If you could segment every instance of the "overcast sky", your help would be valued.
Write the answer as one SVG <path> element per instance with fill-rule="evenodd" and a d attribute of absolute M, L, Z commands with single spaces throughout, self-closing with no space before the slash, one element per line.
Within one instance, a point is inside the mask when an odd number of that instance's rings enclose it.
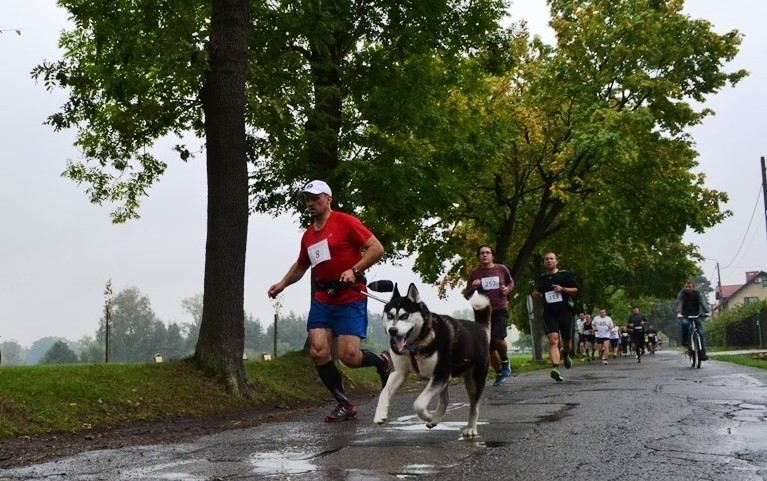
<path fill-rule="evenodd" d="M 1 0 L 0 5 L 0 76 L 2 80 L 0 130 L 0 340 L 15 340 L 26 346 L 42 336 L 58 336 L 73 340 L 95 333 L 102 313 L 105 283 L 111 279 L 114 293 L 133 285 L 149 298 L 154 311 L 164 322 L 191 322 L 180 301 L 202 291 L 206 219 L 206 188 L 203 156 L 182 165 L 167 148 L 159 154 L 170 164 L 167 172 L 142 203 L 141 218 L 122 225 L 111 225 L 108 208 L 89 204 L 82 187 L 60 176 L 67 160 L 80 158 L 73 144 L 74 132 L 55 132 L 42 122 L 66 100 L 61 92 L 50 93 L 32 80 L 29 73 L 36 64 L 61 58 L 57 46 L 59 32 L 66 27 L 66 14 L 51 0 Z M 692 131 L 700 156 L 700 171 L 708 174 L 708 187 L 728 192 L 733 216 L 703 236 L 690 235 L 687 240 L 698 244 L 708 261 L 702 266 L 707 277 L 716 283 L 716 261 L 720 263 L 722 284 L 742 284 L 747 270 L 767 270 L 767 234 L 761 190 L 760 157 L 766 155 L 764 116 L 767 104 L 767 35 L 762 23 L 767 13 L 767 3 L 753 0 L 688 0 L 690 15 L 709 19 L 720 33 L 736 28 L 746 35 L 740 54 L 728 69 L 746 68 L 752 73 L 734 89 L 727 89 L 709 100 L 708 106 L 718 113 Z M 268 324 L 274 317 L 274 304 L 265 296 L 268 286 L 280 279 L 297 255 L 301 227 L 291 218 L 251 217 L 247 260 L 245 310 Z M 456 291 L 439 301 L 435 290 L 423 285 L 408 267 L 378 266 L 369 272 L 372 279 L 391 279 L 399 283 L 417 282 L 431 310 L 448 313 L 468 306 Z M 518 0 L 512 8 L 515 19 L 528 19 L 531 30 L 547 35 L 545 25 L 547 12 L 544 0 Z M 308 284 L 306 278 L 282 293 L 283 312 L 305 313 L 308 309 Z M 377 301 L 370 300 L 370 309 L 378 310 Z"/>

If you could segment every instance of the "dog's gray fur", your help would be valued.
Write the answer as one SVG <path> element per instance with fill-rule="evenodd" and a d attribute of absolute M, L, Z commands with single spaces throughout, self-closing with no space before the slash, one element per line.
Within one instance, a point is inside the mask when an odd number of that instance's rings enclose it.
<path fill-rule="evenodd" d="M 374 420 L 379 425 L 386 421 L 391 398 L 404 382 L 410 372 L 414 372 L 430 381 L 414 402 L 415 413 L 431 428 L 437 425 L 445 414 L 449 400 L 448 390 L 452 377 L 462 376 L 470 400 L 469 421 L 461 434 L 466 438 L 477 437 L 478 406 L 485 384 L 489 367 L 489 348 L 491 309 L 487 296 L 477 294 L 472 299 L 475 321 L 461 320 L 448 316 L 431 313 L 422 301 L 415 285 L 411 283 L 405 296 L 400 295 L 396 286 L 391 299 L 384 307 L 383 317 L 384 325 L 390 337 L 390 351 L 394 366 L 394 370 L 380 394 Z M 430 411 L 428 407 L 431 401 L 439 393 L 439 404 L 436 410 Z"/>

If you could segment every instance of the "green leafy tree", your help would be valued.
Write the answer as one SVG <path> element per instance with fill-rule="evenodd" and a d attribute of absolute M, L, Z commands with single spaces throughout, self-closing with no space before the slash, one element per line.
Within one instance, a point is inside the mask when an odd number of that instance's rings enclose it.
<path fill-rule="evenodd" d="M 181 303 L 183 310 L 187 312 L 192 318 L 192 322 L 186 322 L 181 325 L 184 336 L 188 344 L 188 352 L 193 353 L 199 334 L 200 326 L 202 322 L 203 302 L 203 295 L 201 292 L 190 297 L 184 298 Z"/>
<path fill-rule="evenodd" d="M 221 374 L 232 390 L 245 394 L 248 389 L 242 364 L 244 279 L 248 216 L 248 180 L 245 131 L 245 86 L 248 67 L 248 40 L 251 2 L 236 0 L 146 2 L 142 0 L 118 0 L 108 3 L 85 0 L 61 0 L 60 5 L 69 11 L 75 28 L 62 34 L 59 42 L 65 52 L 63 60 L 41 64 L 32 74 L 42 79 L 48 88 L 61 87 L 69 90 L 69 101 L 48 120 L 55 129 L 77 128 L 77 144 L 84 152 L 85 162 L 70 162 L 64 175 L 87 186 L 87 193 L 93 203 L 117 203 L 113 216 L 115 223 L 136 217 L 140 199 L 168 166 L 150 152 L 156 139 L 190 130 L 205 138 L 208 184 L 208 228 L 204 284 L 205 308 L 194 358 L 204 370 Z M 185 145 L 175 147 L 184 160 L 191 156 Z"/>
<path fill-rule="evenodd" d="M 112 301 L 112 310 L 110 322 L 110 360 L 114 362 L 147 362 L 151 360 L 159 347 L 158 343 L 162 336 L 156 334 L 160 328 L 164 329 L 164 325 L 159 321 L 151 307 L 150 299 L 143 295 L 136 286 L 124 289 L 115 295 Z M 106 322 L 102 317 L 96 338 L 99 343 L 104 343 L 106 334 Z"/>
<path fill-rule="evenodd" d="M 69 347 L 65 341 L 59 340 L 53 344 L 39 361 L 40 364 L 70 364 L 79 362 L 79 359 L 76 353 Z"/>
<path fill-rule="evenodd" d="M 272 350 L 272 342 L 271 338 L 268 338 L 261 323 L 250 314 L 245 316 L 245 343 L 246 349 L 250 349 L 253 353 L 261 353 L 265 352 L 270 353 Z"/>
<path fill-rule="evenodd" d="M 5 341 L 0 344 L 0 350 L 1 356 L 0 362 L 4 365 L 25 365 L 26 350 L 19 344 L 15 341 Z"/>
<path fill-rule="evenodd" d="M 432 143 L 448 146 L 438 151 L 441 168 L 436 182 L 442 207 L 431 210 L 427 227 L 414 237 L 412 249 L 418 252 L 415 267 L 425 280 L 454 286 L 465 280 L 477 243 L 493 244 L 498 262 L 507 263 L 523 295 L 533 289 L 527 279 L 534 279 L 543 271 L 540 256 L 549 249 L 566 255 L 568 268 L 578 275 L 586 305 L 604 304 L 621 289 L 629 296 L 670 296 L 680 281 L 694 271 L 697 249 L 682 242 L 687 228 L 701 232 L 730 214 L 720 209 L 727 195 L 704 187 L 705 177 L 694 174 L 696 153 L 686 131 L 712 112 L 703 106 L 706 97 L 744 78 L 745 71 L 727 72 L 722 66 L 736 56 L 742 36 L 736 31 L 716 35 L 708 21 L 690 19 L 682 10 L 683 1 L 550 1 L 557 47 L 545 45 L 537 38 L 530 40 L 522 27 L 504 41 L 507 49 L 517 52 L 503 74 L 487 76 L 484 88 L 456 94 L 453 111 L 474 121 L 452 122 L 464 128 L 453 132 L 451 145 L 444 141 L 444 133 L 437 131 Z M 489 61 L 495 57 L 484 51 L 477 61 Z"/>
<path fill-rule="evenodd" d="M 622 287 L 631 297 L 644 293 L 669 294 L 680 280 L 694 269 L 695 248 L 681 242 L 687 228 L 701 232 L 729 215 L 720 208 L 727 195 L 705 188 L 703 176 L 691 173 L 698 163 L 687 130 L 712 112 L 703 106 L 706 97 L 743 78 L 745 71 L 726 72 L 722 66 L 736 55 L 742 37 L 735 31 L 716 35 L 707 21 L 692 19 L 682 12 L 682 1 L 550 1 L 557 46 L 549 46 L 519 30 L 507 47 L 518 51 L 517 59 L 503 75 L 487 77 L 486 94 L 469 97 L 457 95 L 455 111 L 467 104 L 475 122 L 456 134 L 453 149 L 439 152 L 452 168 L 461 158 L 473 175 L 466 176 L 467 169 L 445 169 L 437 181 L 443 208 L 431 212 L 430 223 L 414 241 L 419 252 L 415 267 L 428 281 L 436 281 L 445 272 L 444 282 L 457 283 L 464 279 L 477 242 L 488 242 L 495 246 L 498 261 L 507 263 L 515 279 L 523 281 L 542 272 L 533 255 L 548 249 L 568 252 L 591 267 L 583 270 L 582 282 L 594 282 L 595 304 Z"/>
<path fill-rule="evenodd" d="M 311 177 L 330 177 L 338 192 L 337 202 L 352 211 L 357 200 L 352 184 L 370 189 L 379 182 L 366 183 L 362 173 L 381 181 L 374 164 L 383 156 L 387 165 L 395 165 L 411 150 L 401 142 L 398 150 L 389 149 L 379 132 L 394 125 L 405 139 L 408 123 L 423 127 L 439 117 L 425 119 L 419 114 L 448 96 L 452 79 L 450 65 L 459 61 L 493 29 L 505 6 L 500 0 L 447 1 L 405 4 L 391 0 L 383 2 L 283 2 L 253 3 L 240 0 L 171 0 L 159 3 L 140 0 L 117 0 L 105 4 L 88 0 L 63 0 L 59 3 L 69 11 L 76 27 L 60 36 L 65 59 L 40 65 L 33 73 L 50 88 L 61 87 L 70 91 L 69 101 L 48 120 L 55 129 L 74 128 L 86 161 L 69 163 L 65 175 L 85 185 L 93 203 L 116 202 L 115 222 L 136 217 L 140 199 L 168 166 L 153 155 L 151 147 L 158 138 L 192 131 L 206 142 L 209 204 L 203 317 L 194 357 L 205 370 L 224 374 L 232 388 L 247 389 L 241 363 L 244 323 L 242 310 L 248 201 L 246 151 L 256 170 L 251 180 L 255 210 L 279 213 L 298 206 L 293 187 Z M 195 149 L 180 144 L 175 148 L 186 161 Z M 381 236 L 397 232 L 386 228 Z M 244 119 L 247 114 L 247 146 Z"/>
<path fill-rule="evenodd" d="M 180 359 L 186 357 L 190 354 L 186 349 L 186 340 L 183 336 L 182 329 L 180 325 L 176 323 L 171 323 L 165 330 L 165 337 L 163 341 L 163 347 L 161 351 L 166 358 L 170 360 Z"/>
<path fill-rule="evenodd" d="M 300 316 L 291 311 L 287 316 L 280 316 L 278 320 L 278 329 L 277 333 L 278 347 L 278 355 L 284 354 L 285 352 L 302 350 L 307 337 L 306 326 L 307 320 L 305 316 Z M 274 325 L 272 324 L 265 329 L 265 337 L 273 343 L 274 335 Z M 272 345 L 270 343 L 268 352 L 272 352 Z"/>
<path fill-rule="evenodd" d="M 25 364 L 30 365 L 38 364 L 47 351 L 58 341 L 66 341 L 63 338 L 50 336 L 46 336 L 33 342 L 28 351 Z"/>
<path fill-rule="evenodd" d="M 105 346 L 103 342 L 100 342 L 96 339 L 90 336 L 85 336 L 79 341 L 80 355 L 80 361 L 84 363 L 101 363 L 105 362 Z"/>

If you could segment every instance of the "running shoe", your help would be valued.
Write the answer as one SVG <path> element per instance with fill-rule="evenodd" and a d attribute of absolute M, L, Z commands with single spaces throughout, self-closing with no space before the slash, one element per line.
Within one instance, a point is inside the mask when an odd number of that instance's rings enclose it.
<path fill-rule="evenodd" d="M 379 375 L 381 379 L 382 388 L 386 386 L 389 376 L 393 370 L 393 363 L 390 355 L 388 351 L 383 351 L 380 355 L 380 357 L 384 362 L 383 366 L 377 369 Z"/>
<path fill-rule="evenodd" d="M 345 404 L 339 403 L 329 414 L 325 416 L 324 421 L 327 422 L 335 422 L 351 420 L 355 420 L 357 417 L 357 412 L 356 407 L 352 404 Z"/>
<path fill-rule="evenodd" d="M 499 386 L 503 384 L 506 380 L 508 376 L 504 376 L 502 373 L 498 373 L 493 384 L 493 386 Z"/>
<path fill-rule="evenodd" d="M 558 368 L 553 368 L 550 373 L 551 376 L 555 381 L 560 382 L 564 381 L 564 379 L 561 374 Z"/>
<path fill-rule="evenodd" d="M 607 359 L 603 357 L 602 359 L 602 363 L 605 365 L 609 364 L 608 363 Z"/>
<path fill-rule="evenodd" d="M 563 357 L 563 364 L 566 369 L 570 369 L 572 365 L 572 360 L 569 355 L 570 354 L 565 354 Z"/>
<path fill-rule="evenodd" d="M 510 362 L 507 360 L 502 362 L 500 375 L 504 376 L 505 377 L 509 377 L 511 373 L 511 371 Z"/>

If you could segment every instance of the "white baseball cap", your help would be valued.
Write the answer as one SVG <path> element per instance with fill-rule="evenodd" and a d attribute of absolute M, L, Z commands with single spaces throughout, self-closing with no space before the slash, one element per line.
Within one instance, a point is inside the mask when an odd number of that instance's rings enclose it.
<path fill-rule="evenodd" d="M 332 197 L 332 192 L 328 184 L 321 180 L 313 180 L 306 184 L 302 190 L 302 193 L 321 194 L 325 194 Z"/>

